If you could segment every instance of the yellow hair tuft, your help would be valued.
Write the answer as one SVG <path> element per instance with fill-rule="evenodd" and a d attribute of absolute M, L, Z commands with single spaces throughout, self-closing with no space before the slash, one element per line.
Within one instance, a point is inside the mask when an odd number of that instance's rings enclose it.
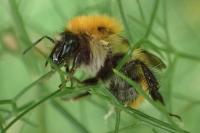
<path fill-rule="evenodd" d="M 102 28 L 102 27 L 109 31 L 109 33 L 116 34 L 120 32 L 121 32 L 122 28 L 121 24 L 113 18 L 106 16 L 79 16 L 74 18 L 68 23 L 67 28 L 66 30 L 70 30 L 71 32 L 78 33 L 88 33 L 93 35 L 97 35 L 100 34 L 98 30 L 98 28 Z"/>

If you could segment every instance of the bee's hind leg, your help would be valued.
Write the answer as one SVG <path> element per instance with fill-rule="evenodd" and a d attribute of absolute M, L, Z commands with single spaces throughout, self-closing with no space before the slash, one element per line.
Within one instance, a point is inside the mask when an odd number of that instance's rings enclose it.
<path fill-rule="evenodd" d="M 149 68 L 142 62 L 137 60 L 138 64 L 140 64 L 141 69 L 143 73 L 145 81 L 146 81 L 149 91 L 149 93 L 154 101 L 158 101 L 164 105 L 165 104 L 163 98 L 158 89 L 159 89 L 159 85 L 157 80 L 156 78 Z"/>
<path fill-rule="evenodd" d="M 160 93 L 158 89 L 159 89 L 159 85 L 157 80 L 153 73 L 148 67 L 148 66 L 141 61 L 136 59 L 137 60 L 133 60 L 126 64 L 125 64 L 124 68 L 125 74 L 133 80 L 142 85 L 144 90 L 148 89 L 150 95 L 154 101 L 158 101 L 164 105 L 164 101 L 163 98 Z"/>

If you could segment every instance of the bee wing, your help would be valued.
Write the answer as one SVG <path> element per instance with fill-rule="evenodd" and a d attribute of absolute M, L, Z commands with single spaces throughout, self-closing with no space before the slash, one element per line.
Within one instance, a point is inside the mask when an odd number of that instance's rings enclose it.
<path fill-rule="evenodd" d="M 165 64 L 161 59 L 154 55 L 142 49 L 138 49 L 140 48 L 136 49 L 133 51 L 133 55 L 132 55 L 135 60 L 139 60 L 141 61 L 148 66 L 150 66 L 157 69 L 162 70 L 160 69 L 166 68 L 166 65 Z"/>
<path fill-rule="evenodd" d="M 133 51 L 132 57 L 131 59 L 135 60 L 139 60 L 148 66 L 161 70 L 161 69 L 166 68 L 166 66 L 164 62 L 159 58 L 157 56 L 142 49 L 138 48 Z M 113 53 L 126 53 L 129 49 L 129 43 L 127 39 L 121 36 L 117 35 L 113 35 L 109 38 L 108 42 L 112 42 L 110 43 L 109 43 Z"/>

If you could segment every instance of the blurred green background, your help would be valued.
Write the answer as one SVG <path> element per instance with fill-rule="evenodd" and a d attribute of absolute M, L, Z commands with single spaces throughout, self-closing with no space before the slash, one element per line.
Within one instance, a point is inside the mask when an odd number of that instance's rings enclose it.
<path fill-rule="evenodd" d="M 159 0 L 158 7 L 155 17 L 152 17 L 155 6 L 156 0 L 73 0 L 1 0 L 0 3 L 0 118 L 1 128 L 6 126 L 19 112 L 27 108 L 39 99 L 58 89 L 58 86 L 61 82 L 58 74 L 47 76 L 35 84 L 31 89 L 26 87 L 52 69 L 44 66 L 46 60 L 38 51 L 34 49 L 25 55 L 22 55 L 23 50 L 30 46 L 32 42 L 45 35 L 53 37 L 60 32 L 62 32 L 69 19 L 79 15 L 91 15 L 98 14 L 109 15 L 117 18 L 120 22 L 125 24 L 125 30 L 122 34 L 131 40 L 133 45 L 137 43 L 144 35 L 149 26 L 150 19 L 153 23 L 148 39 L 150 42 L 142 44 L 142 48 L 151 51 L 161 57 L 167 65 L 167 69 L 162 72 L 155 72 L 158 77 L 160 84 L 160 90 L 166 102 L 166 106 L 169 111 L 182 116 L 182 122 L 175 120 L 181 128 L 185 129 L 193 133 L 198 133 L 200 130 L 199 122 L 200 124 L 200 100 L 199 96 L 200 92 L 200 12 L 200 0 Z M 112 132 L 115 128 L 115 113 L 111 115 L 108 119 L 104 119 L 104 117 L 112 106 L 109 102 L 95 95 L 74 102 L 62 100 L 62 98 L 55 98 L 57 103 L 48 101 L 40 105 L 28 113 L 8 129 L 8 133 L 73 133 L 86 132 L 97 133 Z M 149 125 L 130 116 L 122 111 L 120 125 L 120 133 L 159 133 L 168 132 Z M 149 115 L 165 121 L 164 117 L 150 104 L 145 101 L 139 109 Z M 46 39 L 37 46 L 46 56 L 51 50 L 53 46 Z M 28 90 L 25 93 L 21 92 L 23 89 Z"/>

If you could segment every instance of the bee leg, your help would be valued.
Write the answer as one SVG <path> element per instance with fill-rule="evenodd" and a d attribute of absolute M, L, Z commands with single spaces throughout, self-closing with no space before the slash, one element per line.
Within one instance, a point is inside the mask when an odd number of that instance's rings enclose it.
<path fill-rule="evenodd" d="M 148 85 L 149 91 L 151 96 L 153 100 L 161 102 L 164 106 L 165 105 L 162 95 L 159 93 L 158 88 L 158 84 L 157 80 L 153 74 L 147 66 L 143 63 L 139 61 L 139 63 L 143 72 L 145 78 Z M 181 121 L 182 121 L 182 118 L 178 115 L 171 113 L 167 113 L 170 115 L 168 116 L 174 117 Z"/>
<path fill-rule="evenodd" d="M 67 101 L 73 101 L 82 100 L 80 99 L 85 98 L 91 95 L 88 91 L 84 92 L 83 92 L 75 96 L 68 98 L 70 97 L 61 97 L 62 100 Z"/>
<path fill-rule="evenodd" d="M 98 81 L 98 79 L 96 77 L 87 79 L 82 81 L 79 80 L 73 77 L 70 78 L 71 81 L 70 81 L 72 84 L 70 85 L 74 85 L 73 84 L 73 81 L 75 81 L 80 84 L 87 85 L 93 85 L 97 83 Z M 83 98 L 92 95 L 87 91 L 82 93 L 81 93 L 76 96 L 70 99 L 74 101 L 79 100 Z M 68 98 L 67 100 L 69 100 Z"/>
<path fill-rule="evenodd" d="M 124 70 L 125 74 L 133 80 L 142 85 L 145 90 L 148 89 L 151 96 L 153 100 L 161 102 L 164 106 L 164 101 L 161 95 L 158 90 L 159 89 L 159 85 L 157 80 L 154 75 L 148 67 L 142 61 L 138 60 L 133 60 L 126 64 L 125 63 Z"/>
<path fill-rule="evenodd" d="M 29 47 L 25 50 L 24 50 L 23 54 L 25 54 L 34 47 L 40 42 L 44 39 L 46 38 L 47 39 L 54 44 L 55 44 L 55 40 L 48 36 L 44 36 L 40 38 L 35 42 L 34 41 L 33 45 Z"/>
<path fill-rule="evenodd" d="M 75 80 L 79 83 L 85 85 L 93 85 L 97 83 L 98 81 L 99 80 L 95 77 L 93 78 L 91 78 L 81 81 L 75 78 L 72 79 Z M 92 95 L 87 91 L 88 92 L 84 92 L 72 98 L 72 100 L 78 100 L 85 97 Z"/>
<path fill-rule="evenodd" d="M 72 76 L 70 78 L 71 83 L 72 82 L 74 81 L 80 84 L 87 85 L 93 85 L 97 84 L 98 80 L 98 78 L 96 77 L 86 79 L 82 81 L 81 81 L 78 79 Z"/>
<path fill-rule="evenodd" d="M 98 78 L 96 77 L 92 78 L 91 78 L 81 81 L 82 84 L 89 85 L 94 85 L 98 82 Z"/>
<path fill-rule="evenodd" d="M 80 100 L 80 99 L 91 95 L 88 91 L 83 93 L 82 93 L 72 98 L 74 100 Z"/>
<path fill-rule="evenodd" d="M 163 98 L 159 92 L 158 89 L 159 89 L 159 85 L 157 80 L 154 75 L 148 67 L 142 62 L 138 60 L 136 60 L 136 63 L 140 65 L 143 75 L 148 87 L 149 91 L 150 94 L 153 100 L 161 102 L 163 105 L 165 104 Z"/>

